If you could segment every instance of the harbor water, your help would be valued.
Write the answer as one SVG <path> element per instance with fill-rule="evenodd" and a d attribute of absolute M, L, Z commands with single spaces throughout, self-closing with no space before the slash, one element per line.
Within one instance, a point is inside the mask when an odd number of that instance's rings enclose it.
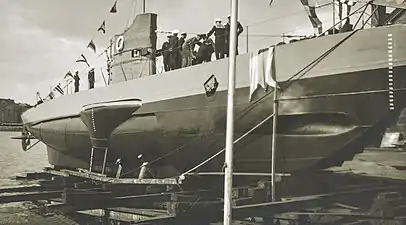
<path fill-rule="evenodd" d="M 12 177 L 28 172 L 37 172 L 41 171 L 45 167 L 50 166 L 47 160 L 46 149 L 44 143 L 39 143 L 27 152 L 24 152 L 21 147 L 21 140 L 11 139 L 11 137 L 22 135 L 20 132 L 0 132 L 0 186 L 8 186 L 18 184 Z M 34 143 L 38 140 L 33 139 L 30 143 Z"/>

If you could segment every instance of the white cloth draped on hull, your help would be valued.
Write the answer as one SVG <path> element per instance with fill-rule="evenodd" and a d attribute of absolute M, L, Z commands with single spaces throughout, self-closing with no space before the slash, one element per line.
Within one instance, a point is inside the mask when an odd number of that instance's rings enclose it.
<path fill-rule="evenodd" d="M 273 77 L 275 77 L 274 70 L 274 47 L 270 47 L 267 51 L 260 51 L 254 52 L 250 54 L 250 64 L 249 62 L 250 67 L 249 71 L 250 81 L 250 91 L 249 100 L 251 101 L 252 96 L 256 89 L 260 86 L 265 89 L 269 86 L 275 88 L 276 82 Z"/>

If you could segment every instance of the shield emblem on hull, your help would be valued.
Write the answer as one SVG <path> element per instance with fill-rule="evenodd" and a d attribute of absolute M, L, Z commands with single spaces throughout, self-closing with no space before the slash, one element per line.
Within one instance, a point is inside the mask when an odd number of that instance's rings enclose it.
<path fill-rule="evenodd" d="M 208 80 L 204 83 L 205 93 L 206 91 L 206 96 L 209 97 L 213 96 L 215 94 L 219 84 L 215 76 L 216 75 L 211 75 Z"/>

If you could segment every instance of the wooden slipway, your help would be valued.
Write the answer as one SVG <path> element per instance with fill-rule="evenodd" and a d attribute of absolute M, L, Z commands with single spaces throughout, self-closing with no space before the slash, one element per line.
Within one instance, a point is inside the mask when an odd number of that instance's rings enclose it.
<path fill-rule="evenodd" d="M 344 163 L 341 167 L 333 167 L 328 170 L 339 173 L 350 173 L 374 177 L 378 177 L 406 181 L 406 151 L 398 149 L 382 148 L 367 148 L 361 153 L 356 155 L 352 161 L 348 161 Z"/>

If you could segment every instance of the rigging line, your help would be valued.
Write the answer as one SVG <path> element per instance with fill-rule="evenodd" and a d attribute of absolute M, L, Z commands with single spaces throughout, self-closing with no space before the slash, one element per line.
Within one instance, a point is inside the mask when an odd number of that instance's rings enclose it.
<path fill-rule="evenodd" d="M 343 18 L 343 19 L 336 23 L 336 25 L 353 15 L 358 14 L 356 13 L 361 13 L 359 12 L 362 8 L 363 10 L 363 7 L 368 5 L 368 3 L 364 4 L 366 5 L 361 6 L 353 12 L 347 16 Z M 304 29 L 309 27 L 308 25 L 306 26 L 298 27 L 294 29 L 285 31 L 284 33 L 297 31 L 298 30 Z M 261 42 L 266 40 L 272 37 L 266 37 L 257 41 L 260 42 Z M 323 21 L 321 22 L 323 23 L 331 21 L 331 19 L 328 19 Z M 325 32 L 330 29 L 332 28 L 330 28 L 325 31 Z"/>
<path fill-rule="evenodd" d="M 376 7 L 372 13 L 371 11 L 371 15 L 366 19 L 362 25 L 362 30 L 368 22 L 370 20 L 371 20 L 372 17 L 378 9 L 380 7 Z M 372 25 L 372 22 L 371 23 Z"/>
<path fill-rule="evenodd" d="M 282 33 L 292 32 L 299 31 L 297 30 L 302 30 L 310 27 L 308 26 L 310 25 L 306 25 L 306 26 L 297 27 L 293 29 L 285 31 Z M 259 43 L 271 38 L 273 38 L 271 35 L 270 37 L 266 37 L 257 41 Z M 330 21 L 331 20 L 326 20 L 324 21 L 320 21 L 323 23 Z M 284 38 L 282 37 L 290 38 L 282 35 L 278 36 Z"/>
<path fill-rule="evenodd" d="M 204 165 L 225 151 L 225 148 L 224 148 L 212 156 L 200 163 L 194 167 L 181 174 L 179 177 L 183 177 L 187 174 Z M 235 144 L 244 138 L 266 122 L 274 116 L 274 113 L 273 113 L 267 117 L 255 126 L 248 131 L 242 135 L 237 139 L 232 143 Z"/>
<path fill-rule="evenodd" d="M 167 153 L 155 159 L 150 162 L 148 162 L 148 165 L 150 165 L 167 157 L 183 149 L 189 145 L 202 138 L 212 134 L 216 131 L 213 129 L 206 134 L 202 136 L 198 136 L 194 138 L 190 141 Z M 124 173 L 123 172 L 123 176 L 127 175 L 141 169 L 142 166 L 139 166 L 139 167 L 132 169 Z M 209 144 L 208 146 L 215 144 L 216 140 Z"/>
<path fill-rule="evenodd" d="M 299 10 L 301 11 L 296 11 L 292 13 L 288 14 L 285 14 L 281 16 L 275 17 L 265 20 L 257 22 L 247 25 L 249 27 L 256 26 L 265 23 L 269 22 L 286 18 L 290 16 L 298 15 L 303 13 L 303 10 Z M 332 2 L 328 3 L 315 7 L 317 9 L 325 7 L 330 5 L 333 3 L 330 3 Z"/>
<path fill-rule="evenodd" d="M 363 17 L 363 16 L 366 11 L 368 7 L 368 4 L 366 4 L 362 12 L 361 13 L 361 14 L 358 18 L 358 19 L 355 24 L 354 27 L 355 28 L 356 28 L 358 24 Z"/>

